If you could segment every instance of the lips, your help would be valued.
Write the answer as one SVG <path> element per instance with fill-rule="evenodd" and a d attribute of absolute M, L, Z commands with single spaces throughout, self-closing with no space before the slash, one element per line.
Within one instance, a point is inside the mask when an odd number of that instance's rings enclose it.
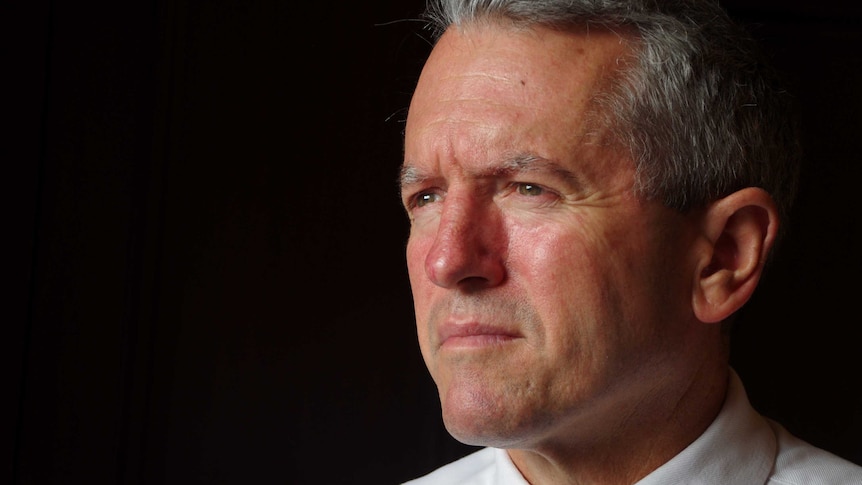
<path fill-rule="evenodd" d="M 484 324 L 476 322 L 455 322 L 449 321 L 440 326 L 438 333 L 439 345 L 441 349 L 447 348 L 451 349 L 460 348 L 480 348 L 504 344 L 511 341 L 523 337 L 518 333 L 499 326 Z"/>

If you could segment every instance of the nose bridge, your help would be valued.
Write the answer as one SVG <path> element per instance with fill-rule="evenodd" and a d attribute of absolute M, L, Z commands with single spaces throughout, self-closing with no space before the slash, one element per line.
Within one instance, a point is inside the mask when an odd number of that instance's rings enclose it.
<path fill-rule="evenodd" d="M 456 244 L 466 244 L 470 238 L 474 235 L 472 230 L 482 219 L 482 209 L 477 197 L 468 193 L 453 193 L 447 196 L 439 224 L 437 238 Z"/>
<path fill-rule="evenodd" d="M 485 285 L 497 283 L 502 277 L 502 269 L 499 239 L 500 230 L 498 226 L 500 222 L 492 202 L 467 191 L 460 192 L 450 191 L 445 200 L 434 241 L 427 255 L 426 262 L 426 273 L 438 286 L 453 287 L 466 280 L 483 281 Z"/>

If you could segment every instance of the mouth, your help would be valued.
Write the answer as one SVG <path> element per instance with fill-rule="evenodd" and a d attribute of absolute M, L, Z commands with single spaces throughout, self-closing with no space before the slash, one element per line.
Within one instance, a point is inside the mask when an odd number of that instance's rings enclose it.
<path fill-rule="evenodd" d="M 457 323 L 449 322 L 440 327 L 439 335 L 440 349 L 478 349 L 502 345 L 523 337 L 518 333 L 496 326 L 472 322 L 466 323 Z"/>

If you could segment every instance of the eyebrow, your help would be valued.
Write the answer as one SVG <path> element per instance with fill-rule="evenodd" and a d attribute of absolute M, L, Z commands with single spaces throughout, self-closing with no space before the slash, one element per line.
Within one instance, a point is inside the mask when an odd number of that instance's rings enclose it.
<path fill-rule="evenodd" d="M 529 153 L 519 153 L 503 159 L 502 163 L 487 170 L 474 174 L 479 178 L 504 177 L 516 173 L 527 173 L 543 170 L 551 172 L 572 184 L 579 185 L 578 180 L 574 173 L 564 168 L 554 161 Z M 434 177 L 424 172 L 416 166 L 406 163 L 401 167 L 399 181 L 401 187 L 422 183 Z"/>

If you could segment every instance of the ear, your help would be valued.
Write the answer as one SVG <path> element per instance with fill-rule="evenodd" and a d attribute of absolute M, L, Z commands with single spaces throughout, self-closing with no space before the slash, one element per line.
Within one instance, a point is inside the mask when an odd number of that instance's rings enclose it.
<path fill-rule="evenodd" d="M 693 297 L 693 309 L 698 319 L 707 323 L 715 323 L 723 321 L 743 306 L 750 298 L 759 282 L 765 263 L 774 243 L 779 223 L 777 210 L 771 196 L 762 189 L 750 187 L 733 193 L 711 204 L 704 212 L 702 231 L 703 240 L 707 243 L 697 247 L 697 261 Z"/>

